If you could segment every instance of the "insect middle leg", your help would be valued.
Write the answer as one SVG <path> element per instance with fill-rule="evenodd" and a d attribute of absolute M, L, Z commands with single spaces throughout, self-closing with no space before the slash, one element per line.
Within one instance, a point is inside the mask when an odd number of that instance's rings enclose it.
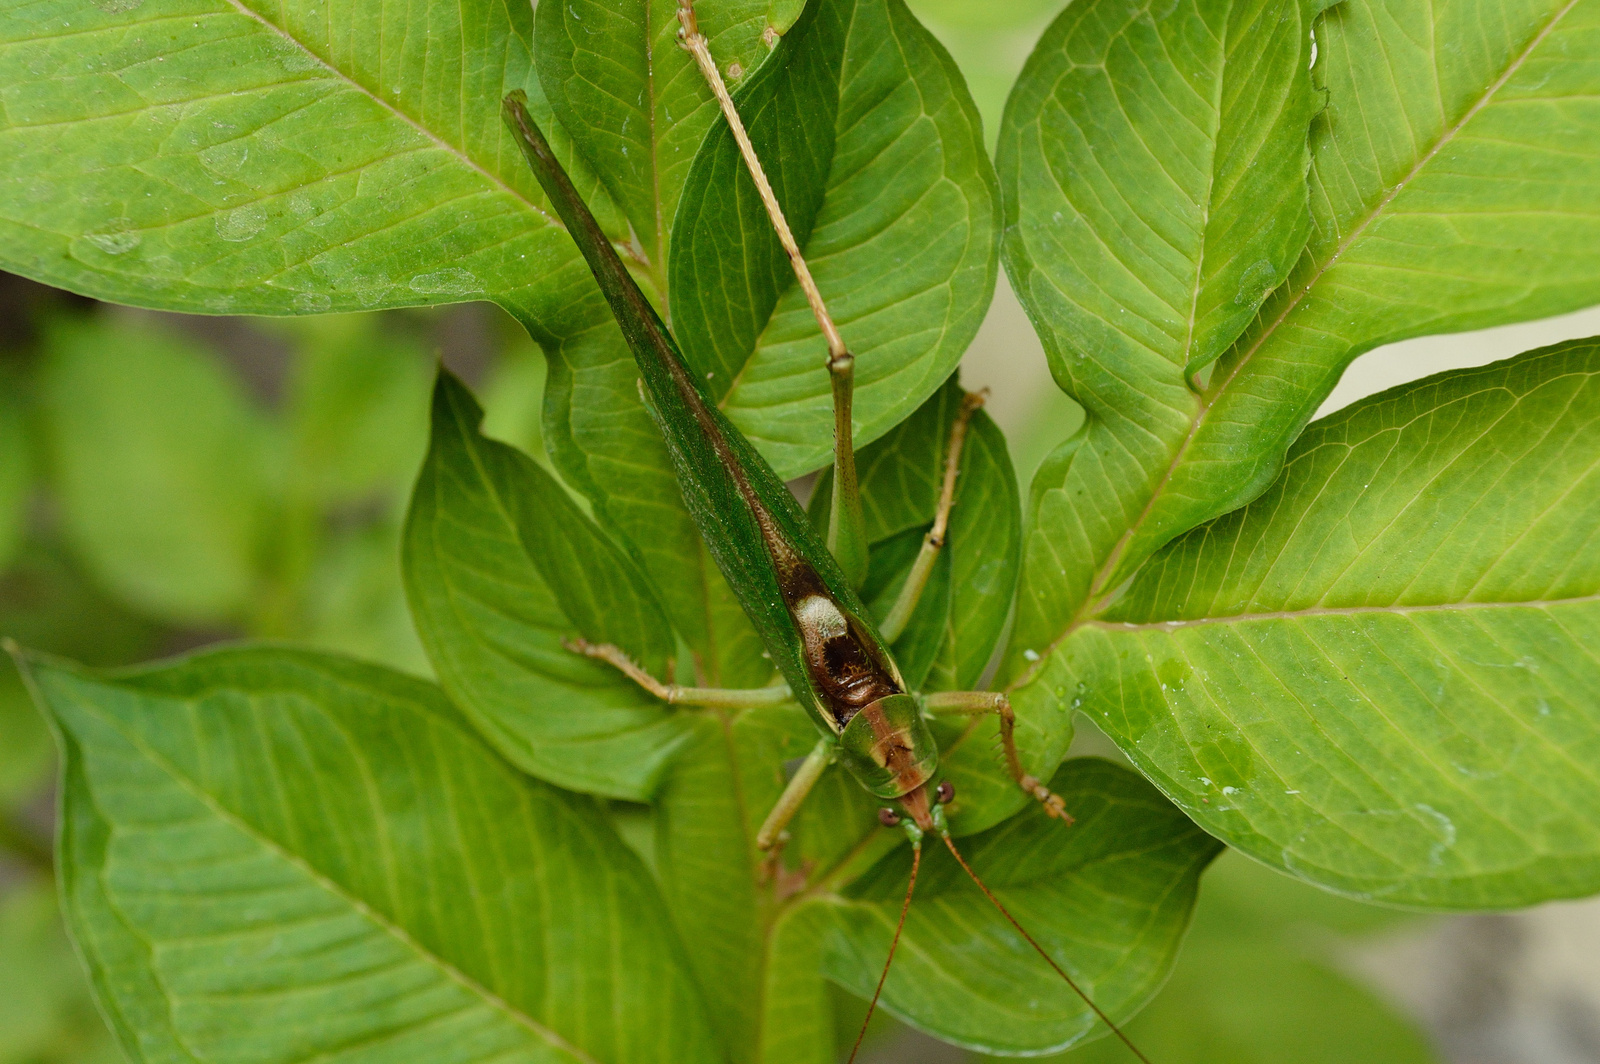
<path fill-rule="evenodd" d="M 1044 806 L 1048 814 L 1071 824 L 1073 819 L 1067 811 L 1063 800 L 1035 777 L 1027 772 L 1021 761 L 1015 740 L 1015 715 L 1008 697 L 1002 692 L 975 692 L 940 692 L 921 696 L 925 710 L 932 715 L 980 716 L 992 713 L 998 716 L 1002 748 L 1008 772 L 1021 788 Z"/>

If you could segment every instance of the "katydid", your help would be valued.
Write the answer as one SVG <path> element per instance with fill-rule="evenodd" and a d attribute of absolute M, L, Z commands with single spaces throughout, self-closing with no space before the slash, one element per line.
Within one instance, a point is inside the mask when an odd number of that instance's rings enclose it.
<path fill-rule="evenodd" d="M 687 0 L 680 0 L 681 38 L 711 85 L 824 335 L 835 407 L 835 470 L 829 541 L 825 543 L 776 472 L 701 389 L 670 332 L 632 278 L 527 111 L 521 92 L 506 97 L 503 113 L 541 185 L 582 252 L 623 332 L 641 373 L 641 394 L 666 441 L 685 501 L 707 545 L 786 683 L 745 692 L 664 684 L 613 647 L 574 641 L 570 649 L 607 662 L 668 703 L 735 708 L 798 701 L 821 733 L 757 834 L 758 847 L 771 853 L 783 844 L 785 827 L 829 764 L 840 762 L 870 794 L 898 805 L 879 811 L 884 825 L 903 827 L 913 847 L 913 864 L 901 915 L 902 926 L 914 890 L 923 837 L 934 832 L 986 896 L 1046 961 L 1142 1061 L 1144 1056 L 1003 907 L 963 858 L 951 837 L 943 806 L 953 798 L 953 785 L 938 781 L 939 755 L 927 716 L 997 714 L 1007 770 L 1050 814 L 1071 822 L 1062 800 L 1024 770 L 1014 740 L 1014 714 L 1003 692 L 951 692 L 919 696 L 908 690 L 888 646 L 906 625 L 946 534 L 967 422 L 982 399 L 969 396 L 951 430 L 937 515 L 896 602 L 880 623 L 872 621 L 855 589 L 867 561 L 851 438 L 852 357 L 831 319 L 779 208 Z M 887 960 L 868 1017 L 890 968 Z"/>

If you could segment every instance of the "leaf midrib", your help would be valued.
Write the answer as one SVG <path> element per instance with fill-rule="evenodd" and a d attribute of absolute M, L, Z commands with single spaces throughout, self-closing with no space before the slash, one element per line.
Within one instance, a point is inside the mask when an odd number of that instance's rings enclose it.
<path fill-rule="evenodd" d="M 1253 358 L 1351 246 L 1376 221 L 1414 178 L 1484 109 L 1580 0 L 1567 0 L 1455 123 L 1438 138 L 1399 182 L 1392 186 L 1289 301 L 1279 315 L 1261 333 L 1230 369 L 1226 377 L 1214 385 L 1203 398 L 1188 431 L 1142 509 L 1093 576 L 1086 597 L 1066 627 L 1039 658 L 1015 678 L 1007 689 L 1016 689 L 1031 681 L 1053 654 L 1078 628 L 1095 622 L 1093 615 L 1098 607 L 1105 605 L 1105 583 L 1116 570 L 1127 547 L 1156 507 L 1216 404 Z M 1219 621 L 1230 621 L 1236 618 L 1215 618 Z M 1198 619 L 1185 624 L 1202 623 Z"/>
<path fill-rule="evenodd" d="M 208 792 L 146 743 L 141 736 L 127 731 L 119 720 L 99 712 L 90 705 L 82 707 L 112 729 L 220 820 L 239 831 L 252 841 L 294 867 L 318 886 L 387 933 L 416 956 L 430 963 L 446 977 L 552 1047 L 586 1064 L 602 1064 L 598 1060 L 504 999 L 451 963 L 425 947 L 404 928 L 331 879 L 300 856 L 291 852 L 222 805 Z"/>
<path fill-rule="evenodd" d="M 1125 622 L 1096 618 L 1084 622 L 1079 626 L 1114 631 L 1158 630 L 1173 633 L 1186 628 L 1279 620 L 1291 621 L 1303 618 L 1324 617 L 1348 617 L 1372 615 L 1408 616 L 1412 614 L 1460 612 L 1522 608 L 1543 609 L 1586 603 L 1600 603 L 1600 591 L 1593 594 L 1543 599 L 1420 604 L 1412 605 L 1394 604 L 1377 606 L 1323 607 L 1243 613 L 1190 619 L 1174 619 L 1157 621 Z"/>
<path fill-rule="evenodd" d="M 427 127 L 418 119 L 400 108 L 369 87 L 335 66 L 289 32 L 238 0 L 223 0 L 227 5 L 290 43 L 323 68 L 348 85 L 358 90 L 368 98 L 412 128 L 438 149 L 453 157 L 551 226 L 564 230 L 564 226 L 558 219 L 508 184 L 505 180 L 476 161 L 465 149 L 451 143 Z"/>

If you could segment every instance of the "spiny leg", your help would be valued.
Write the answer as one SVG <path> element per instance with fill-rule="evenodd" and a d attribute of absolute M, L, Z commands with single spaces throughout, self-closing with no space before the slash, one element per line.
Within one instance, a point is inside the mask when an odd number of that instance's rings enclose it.
<path fill-rule="evenodd" d="M 1001 741 L 1008 771 L 1021 788 L 1041 803 L 1049 814 L 1070 824 L 1074 819 L 1067 813 L 1064 801 L 1023 767 L 1014 737 L 1015 715 L 1007 696 L 1001 692 L 943 692 L 922 695 L 925 708 L 929 713 L 974 716 L 994 713 L 999 716 Z"/>
<path fill-rule="evenodd" d="M 850 353 L 829 313 L 784 215 L 713 57 L 707 39 L 699 31 L 692 0 L 679 0 L 678 17 L 682 27 L 680 36 L 712 90 L 727 121 L 766 210 L 825 339 L 834 411 L 834 475 L 827 545 L 852 583 L 857 586 L 866 578 L 867 548 L 854 454 L 852 414 L 854 356 Z"/>
<path fill-rule="evenodd" d="M 919 552 L 891 609 L 880 624 L 880 633 L 886 642 L 893 643 L 903 632 L 925 588 L 938 554 L 945 544 L 964 444 L 971 417 L 985 402 L 986 392 L 966 393 L 951 428 L 946 453 L 942 485 L 933 525 L 925 536 Z"/>
<path fill-rule="evenodd" d="M 610 664 L 654 696 L 670 704 L 731 709 L 753 708 L 780 704 L 792 700 L 788 685 L 781 683 L 762 688 L 734 689 L 691 687 L 663 683 L 633 661 L 619 648 L 611 644 L 592 644 L 580 638 L 563 642 L 568 650 Z"/>

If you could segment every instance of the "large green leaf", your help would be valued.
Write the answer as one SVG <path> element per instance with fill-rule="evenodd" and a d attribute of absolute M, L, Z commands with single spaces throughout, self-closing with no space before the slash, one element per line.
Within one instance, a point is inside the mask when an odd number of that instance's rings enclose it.
<path fill-rule="evenodd" d="M 141 3 L 50 0 L 0 7 L 0 78 L 6 101 L 0 116 L 0 180 L 10 191 L 0 207 L 0 262 L 9 270 L 102 298 L 175 310 L 283 314 L 497 298 L 551 323 L 586 286 L 579 262 L 498 120 L 497 102 L 509 89 L 537 90 L 531 67 L 531 8 L 480 1 L 409 8 L 362 0 L 313 9 L 266 0 L 145 0 Z"/>
<path fill-rule="evenodd" d="M 1600 340 L 1557 346 L 1480 369 L 1446 374 L 1382 394 L 1316 423 L 1297 442 L 1277 483 L 1254 504 L 1181 537 L 1158 555 L 1104 618 L 1080 627 L 1036 680 L 1090 715 L 1198 824 L 1258 859 L 1332 888 L 1396 903 L 1453 909 L 1517 905 L 1600 890 L 1600 699 Z"/>
<path fill-rule="evenodd" d="M 621 210 L 630 231 L 617 233 L 622 240 L 632 239 L 647 262 L 658 293 L 665 293 L 668 234 L 687 172 L 700 144 L 719 112 L 710 89 L 679 38 L 678 0 L 568 0 L 537 5 L 536 66 L 550 105 Z M 736 84 L 767 58 L 780 35 L 786 32 L 804 5 L 800 0 L 703 0 L 695 6 L 698 23 L 728 80 Z"/>
<path fill-rule="evenodd" d="M 1024 586 L 1034 589 L 1019 611 L 1013 673 L 1041 657 L 1080 624 L 1161 544 L 1202 521 L 1246 503 L 1270 483 L 1285 450 L 1354 356 L 1386 341 L 1553 314 L 1600 300 L 1600 55 L 1593 46 L 1600 10 L 1595 0 L 1453 0 L 1423 6 L 1402 0 L 1349 0 L 1329 8 L 1315 25 L 1318 55 L 1313 75 L 1326 88 L 1327 112 L 1313 127 L 1310 242 L 1287 281 L 1211 373 L 1182 394 L 1139 383 L 1110 416 L 1140 421 L 1118 436 L 1093 403 L 1088 434 L 1070 462 L 1054 466 L 1030 543 Z M 1042 166 L 1014 156 L 1005 173 L 1026 188 L 1041 183 Z M 1062 713 L 1061 702 L 1047 699 L 1029 711 L 1042 718 Z"/>
<path fill-rule="evenodd" d="M 57 722 L 64 750 L 63 899 L 102 1004 L 129 1054 L 146 1061 L 333 1060 L 705 1061 L 717 1058 L 705 1014 L 647 872 L 588 802 L 522 776 L 488 750 L 433 686 L 337 658 L 273 649 L 221 651 L 142 673 L 105 677 L 38 662 L 33 669 L 40 696 Z"/>
<path fill-rule="evenodd" d="M 580 511 L 550 475 L 518 450 L 479 435 L 481 411 L 464 387 L 444 372 L 435 387 L 432 445 L 413 497 L 402 553 L 406 587 L 424 644 L 444 687 L 498 749 L 525 770 L 565 786 L 639 801 L 649 796 L 665 763 L 688 734 L 690 718 L 654 699 L 616 669 L 567 650 L 562 641 L 576 636 L 619 645 L 660 678 L 673 651 L 672 632 L 639 572 Z"/>
<path fill-rule="evenodd" d="M 1402 0 L 1349 0 L 1331 7 L 1317 26 L 1320 77 L 1327 87 L 1328 111 L 1313 133 L 1313 238 L 1287 284 L 1263 308 L 1261 317 L 1218 367 L 1189 437 L 1125 552 L 1130 565 L 1178 532 L 1249 501 L 1271 482 L 1284 452 L 1354 357 L 1381 344 L 1420 335 L 1466 330 L 1552 315 L 1600 302 L 1600 48 L 1600 2 L 1589 0 L 1455 0 L 1421 6 Z"/>
<path fill-rule="evenodd" d="M 736 95 L 741 114 L 828 305 L 856 359 L 856 438 L 869 442 L 900 421 L 944 382 L 975 333 L 991 298 L 997 265 L 998 201 L 975 107 L 949 55 L 897 0 L 813 0 L 769 62 L 754 73 Z M 718 123 L 689 171 L 678 210 L 670 261 L 671 323 L 687 356 L 729 416 L 786 478 L 823 465 L 830 454 L 832 412 L 824 343 L 726 124 Z"/>
<path fill-rule="evenodd" d="M 1201 873 L 1221 846 L 1186 820 L 1137 775 L 1104 761 L 1080 758 L 1065 765 L 1051 786 L 1067 800 L 1079 822 L 1069 827 L 1037 807 L 985 833 L 961 840 L 964 856 L 1007 908 L 1113 1019 L 1125 1019 L 1154 994 L 1170 970 L 1189 920 Z M 1091 1011 L 1023 941 L 935 840 L 929 840 L 901 945 L 883 991 L 883 1005 L 912 1024 L 951 1042 L 993 1052 L 1032 1054 L 1073 1044 L 1092 1034 L 1098 1023 Z M 829 976 L 861 996 L 870 996 L 889 946 L 904 894 L 911 856 L 903 847 L 842 893 L 824 898 L 832 917 L 824 964 Z"/>
<path fill-rule="evenodd" d="M 129 604 L 158 617 L 186 624 L 237 621 L 253 604 L 266 545 L 265 520 L 270 502 L 264 419 L 216 359 L 180 336 L 146 324 L 110 321 L 103 317 L 89 322 L 59 322 L 50 329 L 40 384 L 42 414 L 67 538 L 110 591 Z"/>
<path fill-rule="evenodd" d="M 1116 556 L 1201 406 L 1196 379 L 1244 330 L 1266 295 L 1286 278 L 1308 235 L 1306 130 L 1319 104 L 1309 73 L 1309 4 L 1296 0 L 1180 0 L 1164 18 L 1134 0 L 1097 0 L 1069 5 L 1039 42 L 1008 102 L 999 143 L 999 168 L 1006 197 L 1005 261 L 1012 284 L 1039 332 L 1055 379 L 1088 413 L 1071 461 L 1047 462 L 1034 482 L 1034 503 L 1009 671 L 1018 671 L 1023 653 L 1045 651 L 1084 607 L 1100 567 Z M 1071 732 L 1063 714 L 1047 744 L 1059 754 Z"/>

